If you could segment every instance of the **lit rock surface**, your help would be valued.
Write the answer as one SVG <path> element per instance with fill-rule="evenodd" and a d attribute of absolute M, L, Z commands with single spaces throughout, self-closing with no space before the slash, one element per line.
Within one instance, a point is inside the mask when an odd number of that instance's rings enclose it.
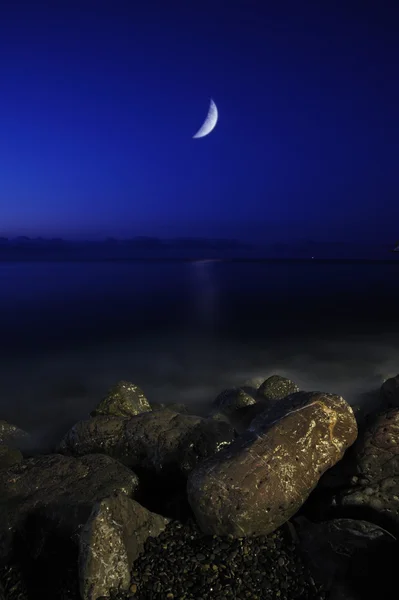
<path fill-rule="evenodd" d="M 202 463 L 191 474 L 188 481 L 188 498 L 201 529 L 207 534 L 243 536 L 269 534 L 295 514 L 315 487 L 322 474 L 341 459 L 346 449 L 355 441 L 357 434 L 357 424 L 351 408 L 344 399 L 336 395 L 319 393 L 302 393 L 299 408 L 283 414 L 278 419 L 259 424 L 258 428 L 243 434 L 232 444 L 214 457 Z"/>
<path fill-rule="evenodd" d="M 65 436 L 59 447 L 60 452 L 80 456 L 90 453 L 105 453 L 117 459 L 133 468 L 138 467 L 160 473 L 168 469 L 185 472 L 196 465 L 199 461 L 217 452 L 221 447 L 234 439 L 234 432 L 229 424 L 164 409 L 140 414 L 128 419 L 119 417 L 101 416 L 77 423 Z"/>
<path fill-rule="evenodd" d="M 131 417 L 142 413 L 151 411 L 152 409 L 142 390 L 136 385 L 130 382 L 125 381 L 121 381 L 111 388 L 106 396 L 91 414 L 92 416 L 105 415 L 110 415 L 124 417 Z"/>
<path fill-rule="evenodd" d="M 257 391 L 257 397 L 269 405 L 271 405 L 288 396 L 289 395 L 299 391 L 299 387 L 291 380 L 278 375 L 273 375 L 265 380 L 259 387 Z"/>
<path fill-rule="evenodd" d="M 144 545 L 149 536 L 156 537 L 163 531 L 169 521 L 165 518 L 149 511 L 133 500 L 120 494 L 113 497 L 104 499 L 95 506 L 81 533 L 79 545 L 79 579 L 81 596 L 83 600 L 95 600 L 101 596 L 108 595 L 111 589 L 125 590 L 129 587 L 131 569 L 134 561 L 144 549 Z"/>
<path fill-rule="evenodd" d="M 104 455 L 89 455 L 78 459 L 55 454 L 27 459 L 5 470 L 0 470 L 0 557 L 6 557 L 12 549 L 16 532 L 23 533 L 28 518 L 40 524 L 41 538 L 48 533 L 56 533 L 62 537 L 70 538 L 78 533 L 80 528 L 86 521 L 95 503 L 119 491 L 132 497 L 138 489 L 139 482 L 135 474 L 123 465 Z"/>

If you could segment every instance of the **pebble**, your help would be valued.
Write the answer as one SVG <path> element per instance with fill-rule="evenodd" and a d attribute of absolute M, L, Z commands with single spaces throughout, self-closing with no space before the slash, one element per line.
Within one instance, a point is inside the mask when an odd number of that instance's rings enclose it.
<path fill-rule="evenodd" d="M 194 522 L 183 524 L 172 521 L 158 538 L 147 541 L 143 552 L 134 563 L 130 590 L 135 589 L 134 600 L 325 600 L 326 596 L 322 590 L 317 589 L 299 555 L 296 546 L 286 540 L 280 530 L 271 535 L 254 538 L 235 539 L 231 537 L 204 536 Z M 122 591 L 111 600 L 127 600 L 129 596 Z"/>

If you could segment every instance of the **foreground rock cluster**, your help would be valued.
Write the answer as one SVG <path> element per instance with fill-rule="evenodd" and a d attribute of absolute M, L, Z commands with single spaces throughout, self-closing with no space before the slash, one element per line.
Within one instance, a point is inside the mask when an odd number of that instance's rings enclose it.
<path fill-rule="evenodd" d="M 0 420 L 0 600 L 26 600 L 32 598 L 72 600 L 124 599 L 161 600 L 251 599 L 255 600 L 324 599 L 347 600 L 388 595 L 398 558 L 399 512 L 399 376 L 387 380 L 381 388 L 377 410 L 368 414 L 352 408 L 342 397 L 330 393 L 301 391 L 291 380 L 277 376 L 244 382 L 241 388 L 226 389 L 215 399 L 211 413 L 205 417 L 194 415 L 184 405 L 152 405 L 140 388 L 130 382 L 119 382 L 84 421 L 74 424 L 51 454 L 40 455 L 26 450 L 29 434 L 12 425 Z"/>

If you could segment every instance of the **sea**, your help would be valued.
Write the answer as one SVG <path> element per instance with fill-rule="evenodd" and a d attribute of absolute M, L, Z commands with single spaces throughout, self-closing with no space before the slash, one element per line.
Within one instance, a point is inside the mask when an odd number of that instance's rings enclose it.
<path fill-rule="evenodd" d="M 302 389 L 339 393 L 353 405 L 378 399 L 377 392 L 384 380 L 399 373 L 399 261 L 379 262 L 296 260 L 244 261 L 205 261 L 167 262 L 0 262 L 0 417 L 29 431 L 38 442 L 59 437 L 77 420 L 86 418 L 112 385 L 123 379 L 139 384 L 151 402 L 182 402 L 199 414 L 207 414 L 216 395 L 225 388 L 241 385 L 248 379 L 279 374 L 294 380 Z"/>

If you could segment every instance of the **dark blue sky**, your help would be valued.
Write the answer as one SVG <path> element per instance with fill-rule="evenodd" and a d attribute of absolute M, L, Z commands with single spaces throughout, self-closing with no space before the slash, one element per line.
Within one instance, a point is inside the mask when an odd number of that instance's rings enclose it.
<path fill-rule="evenodd" d="M 368 239 L 391 243 L 399 237 L 399 9 L 394 2 L 313 1 L 191 0 L 182 1 L 56 0 L 49 2 L 2 0 L 0 11 L 0 235 L 61 235 L 65 237 L 156 235 L 215 235 L 267 241 L 289 237 L 339 240 Z M 217 102 L 220 118 L 217 128 L 205 139 L 191 139 L 205 118 L 210 96 Z"/>

